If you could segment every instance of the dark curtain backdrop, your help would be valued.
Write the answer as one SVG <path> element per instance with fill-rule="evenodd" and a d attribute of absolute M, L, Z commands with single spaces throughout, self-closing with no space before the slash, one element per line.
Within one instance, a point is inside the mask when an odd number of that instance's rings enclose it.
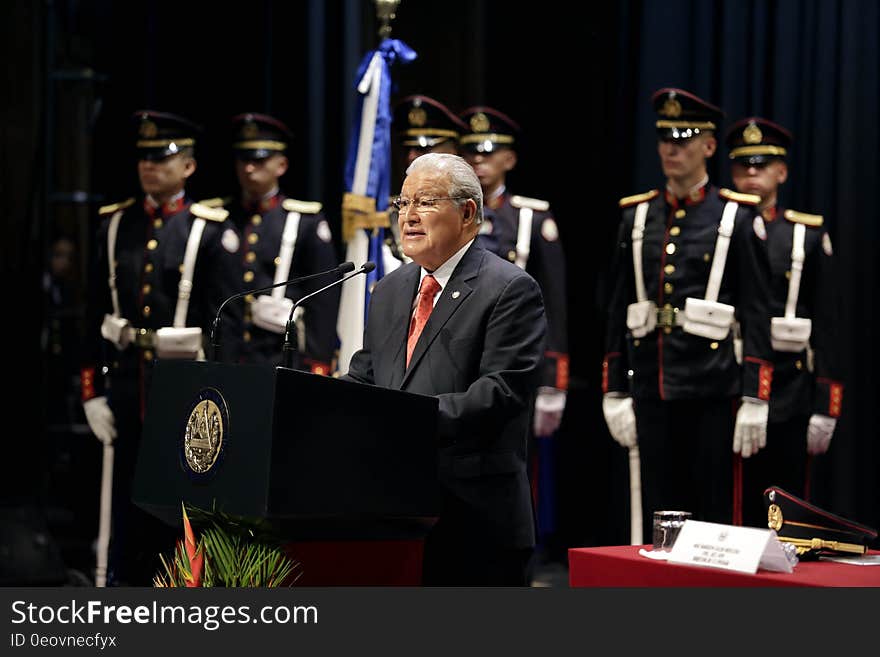
<path fill-rule="evenodd" d="M 525 130 L 518 166 L 508 182 L 521 194 L 549 199 L 558 219 L 567 257 L 572 377 L 569 404 L 559 437 L 559 530 L 554 547 L 627 542 L 628 485 L 625 455 L 608 436 L 601 414 L 599 391 L 605 278 L 618 219 L 617 198 L 663 185 L 656 153 L 650 95 L 661 86 L 680 86 L 722 106 L 729 122 L 748 114 L 762 114 L 791 128 L 796 138 L 782 200 L 792 208 L 825 215 L 835 246 L 843 305 L 841 350 L 846 378 L 844 413 L 828 455 L 816 463 L 813 500 L 839 513 L 879 527 L 877 423 L 875 321 L 877 223 L 874 198 L 878 181 L 878 42 L 880 10 L 874 0 L 631 0 L 570 9 L 564 2 L 524 6 L 500 0 L 402 0 L 393 33 L 419 52 L 419 60 L 395 71 L 396 97 L 419 92 L 439 98 L 458 111 L 479 102 L 495 106 L 518 120 Z M 46 324 L 38 288 L 47 244 L 59 231 L 75 234 L 83 263 L 89 259 L 97 205 L 137 192 L 128 115 L 142 106 L 183 113 L 207 127 L 190 191 L 198 198 L 230 193 L 235 189 L 227 133 L 229 116 L 242 111 L 267 111 L 287 120 L 296 135 L 291 151 L 293 166 L 283 183 L 291 195 L 323 201 L 338 237 L 342 172 L 350 127 L 353 75 L 359 59 L 377 43 L 374 6 L 369 0 L 235 1 L 228 8 L 202 2 L 46 0 L 40 3 L 13 1 L 1 28 L 4 61 L 10 62 L 10 94 L 2 105 L 0 191 L 4 205 L 2 257 L 3 278 L 16 288 L 4 328 L 8 370 L 19 385 L 10 402 L 31 424 L 27 436 L 10 439 L 3 498 L 39 497 L 39 473 L 53 457 L 44 436 L 45 412 L 56 400 L 46 399 L 45 360 L 38 338 Z M 91 83 L 50 81 L 50 71 L 87 69 L 102 76 Z M 93 200 L 73 208 L 46 195 L 83 188 Z M 710 166 L 715 183 L 731 184 L 723 147 Z"/>

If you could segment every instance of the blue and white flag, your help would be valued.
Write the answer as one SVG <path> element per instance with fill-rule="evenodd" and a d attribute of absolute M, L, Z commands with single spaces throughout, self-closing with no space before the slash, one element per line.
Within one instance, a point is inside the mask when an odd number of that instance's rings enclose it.
<path fill-rule="evenodd" d="M 391 169 L 391 87 L 390 66 L 399 59 L 405 63 L 413 61 L 418 55 L 401 40 L 384 39 L 376 50 L 366 54 L 358 69 L 356 91 L 358 95 L 352 133 L 345 171 L 345 197 L 343 203 L 343 237 L 347 242 L 345 259 L 359 266 L 368 260 L 376 263 L 376 269 L 367 276 L 355 277 L 343 285 L 337 324 L 340 345 L 337 368 L 340 374 L 347 372 L 351 356 L 361 348 L 372 286 L 386 273 L 401 264 L 391 255 L 385 241 L 387 227 Z"/>

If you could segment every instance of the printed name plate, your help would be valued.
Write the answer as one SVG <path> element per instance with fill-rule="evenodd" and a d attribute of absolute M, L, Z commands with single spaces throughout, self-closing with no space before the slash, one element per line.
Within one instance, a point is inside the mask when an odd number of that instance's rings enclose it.
<path fill-rule="evenodd" d="M 669 555 L 668 562 L 687 565 L 713 568 L 755 574 L 759 566 L 767 570 L 792 573 L 792 566 L 784 552 L 773 530 L 686 520 Z"/>

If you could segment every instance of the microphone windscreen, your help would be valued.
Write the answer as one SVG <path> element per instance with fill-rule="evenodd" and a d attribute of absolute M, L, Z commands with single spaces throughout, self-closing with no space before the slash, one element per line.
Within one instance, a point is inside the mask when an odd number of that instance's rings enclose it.
<path fill-rule="evenodd" d="M 354 263 L 350 261 L 347 261 L 340 264 L 336 269 L 338 273 L 343 274 L 353 271 L 355 267 Z"/>
<path fill-rule="evenodd" d="M 366 273 L 372 272 L 376 267 L 375 263 L 371 261 L 367 261 L 362 267 L 363 271 Z"/>

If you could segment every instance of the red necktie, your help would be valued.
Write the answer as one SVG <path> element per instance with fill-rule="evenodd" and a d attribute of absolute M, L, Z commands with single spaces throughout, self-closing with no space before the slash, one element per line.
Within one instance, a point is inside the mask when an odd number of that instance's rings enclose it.
<path fill-rule="evenodd" d="M 435 294 L 442 288 L 433 276 L 428 275 L 423 278 L 420 286 L 419 295 L 419 300 L 417 308 L 411 322 L 407 344 L 407 349 L 406 366 L 408 367 L 416 344 L 423 329 L 433 309 L 433 302 Z"/>

